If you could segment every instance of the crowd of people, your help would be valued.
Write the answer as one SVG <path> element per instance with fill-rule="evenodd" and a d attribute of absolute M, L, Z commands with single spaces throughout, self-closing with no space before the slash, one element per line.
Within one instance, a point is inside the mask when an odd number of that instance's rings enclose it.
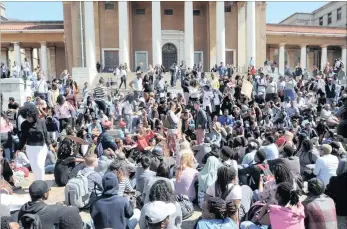
<path fill-rule="evenodd" d="M 267 60 L 262 68 L 256 69 L 250 59 L 248 73 L 238 73 L 232 66 L 216 65 L 209 74 L 203 72 L 201 63 L 190 70 L 183 61 L 179 67 L 176 63 L 169 70 L 171 74 L 171 86 L 176 88 L 176 81 L 180 79 L 182 92 L 172 93 L 163 76 L 165 70 L 159 66 L 151 67 L 144 73 L 140 63 L 136 70 L 136 78 L 127 83 L 127 66 L 123 65 L 113 71 L 117 85 L 132 88 L 131 92 L 122 93 L 118 90 L 113 90 L 108 79 L 101 78 L 95 88 L 91 89 L 86 82 L 82 89 L 67 70 L 51 82 L 44 80 L 44 74 L 39 68 L 34 76 L 27 78 L 32 80 L 32 95 L 21 105 L 13 97 L 9 98 L 8 109 L 1 112 L 0 128 L 1 150 L 1 228 L 40 228 L 47 229 L 56 228 L 135 229 L 167 229 L 182 228 L 182 221 L 191 218 L 195 211 L 202 213 L 191 228 L 204 229 L 227 228 L 260 229 L 347 229 L 347 130 L 347 89 L 339 83 L 344 64 L 338 59 L 332 68 L 310 75 L 305 73 L 298 64 L 295 70 L 277 78 L 272 69 L 275 64 Z M 54 174 L 55 186 L 64 187 L 65 202 L 51 205 L 44 203 L 49 198 L 50 188 L 44 177 L 47 173 Z M 23 189 L 20 185 L 32 172 L 35 181 L 29 187 L 29 194 L 17 194 Z M 89 212 L 91 220 L 81 220 L 80 211 Z"/>

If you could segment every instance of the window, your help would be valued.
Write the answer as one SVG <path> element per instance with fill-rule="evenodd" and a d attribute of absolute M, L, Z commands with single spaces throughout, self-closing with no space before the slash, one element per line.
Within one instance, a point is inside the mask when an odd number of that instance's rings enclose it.
<path fill-rule="evenodd" d="M 145 9 L 136 9 L 136 15 L 145 15 Z"/>
<path fill-rule="evenodd" d="M 105 2 L 105 10 L 114 10 L 114 6 L 115 8 L 114 3 L 109 2 Z"/>
<path fill-rule="evenodd" d="M 332 13 L 330 13 L 332 12 L 328 13 L 328 18 L 327 23 L 328 25 L 332 23 Z"/>
<path fill-rule="evenodd" d="M 136 65 L 134 70 L 136 70 L 137 65 L 141 62 L 143 65 L 142 64 L 143 71 L 147 71 L 148 61 L 148 52 L 146 51 L 135 51 L 135 65 Z"/>
<path fill-rule="evenodd" d="M 228 2 L 223 3 L 225 4 L 224 9 L 225 7 L 224 11 L 227 12 L 231 12 L 233 2 L 228 1 Z"/>
<path fill-rule="evenodd" d="M 173 15 L 173 10 L 171 9 L 164 9 L 164 15 Z"/>
<path fill-rule="evenodd" d="M 201 61 L 202 65 L 203 67 L 203 52 L 201 51 L 195 51 L 194 54 L 194 64 L 196 64 L 198 66 Z"/>
<path fill-rule="evenodd" d="M 342 11 L 341 7 L 337 9 L 337 20 L 341 20 L 342 16 Z"/>
<path fill-rule="evenodd" d="M 199 10 L 193 10 L 193 15 L 196 16 L 200 16 L 200 12 L 202 11 Z"/>
<path fill-rule="evenodd" d="M 322 26 L 323 26 L 323 17 L 320 17 L 319 20 L 319 25 Z"/>

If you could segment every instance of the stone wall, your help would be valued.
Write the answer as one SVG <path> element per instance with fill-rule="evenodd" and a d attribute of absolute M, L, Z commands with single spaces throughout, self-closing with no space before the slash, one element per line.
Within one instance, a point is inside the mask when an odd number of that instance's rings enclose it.
<path fill-rule="evenodd" d="M 7 110 L 8 105 L 8 101 L 10 97 L 13 97 L 17 103 L 18 102 L 21 106 L 26 100 L 27 95 L 28 96 L 32 96 L 31 83 L 31 81 L 26 81 L 25 83 L 22 79 L 18 78 L 6 78 L 4 79 L 0 79 L 0 82 L 1 92 L 3 96 L 3 101 L 2 108 L 3 110 Z"/>

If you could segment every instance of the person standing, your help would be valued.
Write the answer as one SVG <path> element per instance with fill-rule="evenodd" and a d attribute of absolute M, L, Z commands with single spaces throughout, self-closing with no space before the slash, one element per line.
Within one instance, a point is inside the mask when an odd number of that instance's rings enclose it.
<path fill-rule="evenodd" d="M 175 63 L 170 67 L 171 79 L 171 87 L 176 87 L 176 82 L 178 73 L 177 68 L 178 70 L 177 66 L 177 62 L 173 62 Z"/>
<path fill-rule="evenodd" d="M 106 98 L 107 90 L 105 86 L 104 85 L 105 82 L 103 78 L 100 78 L 99 83 L 99 84 L 94 90 L 94 97 L 95 103 L 99 106 L 97 107 L 105 113 L 106 113 L 106 102 L 105 104 Z"/>
<path fill-rule="evenodd" d="M 178 132 L 178 127 L 179 117 L 175 114 L 176 108 L 176 103 L 172 101 L 169 104 L 170 109 L 167 113 L 167 118 L 169 122 L 169 128 L 167 138 L 167 145 L 170 152 L 173 155 L 178 152 L 177 151 Z"/>
<path fill-rule="evenodd" d="M 24 63 L 23 61 L 22 65 L 23 73 L 25 74 L 23 74 L 26 79 L 30 76 L 31 68 L 30 64 L 27 59 L 28 58 L 24 58 Z"/>
<path fill-rule="evenodd" d="M 194 109 L 196 110 L 195 123 L 196 130 L 195 130 L 197 142 L 197 145 L 201 144 L 204 142 L 205 136 L 205 130 L 207 127 L 207 119 L 206 112 L 200 107 L 200 103 L 199 101 L 195 101 L 194 104 Z"/>
<path fill-rule="evenodd" d="M 16 61 L 15 60 L 12 68 L 12 74 L 13 78 L 18 78 L 20 75 L 21 70 L 21 66 L 18 65 Z"/>
<path fill-rule="evenodd" d="M 21 111 L 21 116 L 26 119 L 21 125 L 21 134 L 19 140 L 20 140 L 16 154 L 16 155 L 23 150 L 23 149 L 26 144 L 26 153 L 36 180 L 44 180 L 45 168 L 45 160 L 47 156 L 48 152 L 48 147 L 52 152 L 56 152 L 51 143 L 51 140 L 48 134 L 46 126 L 45 120 L 39 118 L 39 114 L 38 110 L 35 105 L 28 105 L 23 107 Z"/>
<path fill-rule="evenodd" d="M 31 87 L 34 92 L 34 96 L 37 97 L 39 97 L 44 100 L 47 100 L 48 86 L 46 82 L 43 78 L 43 72 L 41 71 L 40 70 L 37 76 L 37 80 L 32 82 L 32 86 Z"/>
<path fill-rule="evenodd" d="M 143 84 L 142 73 L 141 71 L 137 71 L 136 74 L 136 78 L 132 81 L 130 82 L 130 86 L 134 91 L 134 95 L 135 99 L 142 97 L 143 93 Z"/>

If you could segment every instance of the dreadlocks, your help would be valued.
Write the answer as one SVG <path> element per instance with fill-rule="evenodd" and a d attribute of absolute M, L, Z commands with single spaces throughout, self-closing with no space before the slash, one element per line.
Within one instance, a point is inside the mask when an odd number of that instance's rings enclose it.
<path fill-rule="evenodd" d="M 208 206 L 209 212 L 215 214 L 215 219 L 225 219 L 225 218 L 233 216 L 237 212 L 237 208 L 235 204 L 231 201 L 227 203 L 222 199 L 218 197 L 211 197 L 208 201 Z"/>
<path fill-rule="evenodd" d="M 287 182 L 292 183 L 293 181 L 293 177 L 291 172 L 288 167 L 284 164 L 282 163 L 278 163 L 280 164 L 274 164 L 272 167 L 272 171 L 275 177 L 276 183 L 279 184 L 283 182 Z"/>

